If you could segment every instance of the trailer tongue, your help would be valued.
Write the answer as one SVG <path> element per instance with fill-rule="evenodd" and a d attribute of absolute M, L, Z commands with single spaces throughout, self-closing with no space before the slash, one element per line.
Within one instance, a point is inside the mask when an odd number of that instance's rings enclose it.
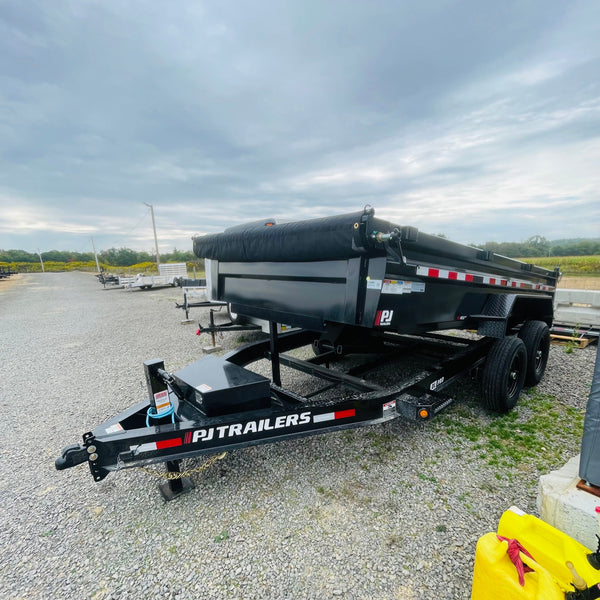
<path fill-rule="evenodd" d="M 470 371 L 481 370 L 483 404 L 495 411 L 506 411 L 514 406 L 524 385 L 535 385 L 543 376 L 548 355 L 553 293 L 559 273 L 529 265 L 376 219 L 372 209 L 355 214 L 283 224 L 254 223 L 194 239 L 194 253 L 207 260 L 207 277 L 213 300 L 231 303 L 235 312 L 270 322 L 270 338 L 242 347 L 220 358 L 209 356 L 170 374 L 159 359 L 145 362 L 148 398 L 83 435 L 83 443 L 67 447 L 56 461 L 57 470 L 87 462 L 96 482 L 118 469 L 166 461 L 169 471 L 176 471 L 181 459 L 247 446 L 388 421 L 399 416 L 418 421 L 427 421 L 453 401 L 442 391 L 459 376 Z M 282 387 L 282 368 L 305 373 L 311 392 Z M 387 385 L 370 375 L 402 359 L 409 368 Z M 271 363 L 271 379 L 245 368 L 266 357 Z M 440 335 L 443 329 L 477 329 L 477 338 Z M 288 351 L 311 345 L 316 356 L 301 360 Z M 164 494 L 167 499 L 186 489 L 180 484 L 170 484 Z M 276 326 L 280 321 L 299 328 L 279 336 Z"/>

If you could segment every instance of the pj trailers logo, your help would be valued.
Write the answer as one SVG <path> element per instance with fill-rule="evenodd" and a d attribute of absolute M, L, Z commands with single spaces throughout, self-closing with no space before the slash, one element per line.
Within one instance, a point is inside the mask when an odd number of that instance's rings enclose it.
<path fill-rule="evenodd" d="M 315 414 L 305 412 L 279 416 L 274 418 L 270 418 L 248 421 L 244 423 L 235 423 L 195 430 L 186 432 L 183 438 L 179 437 L 136 445 L 130 446 L 130 450 L 137 454 L 205 442 L 222 439 L 233 439 L 253 434 L 264 433 L 267 437 L 271 431 L 294 428 L 307 425 L 311 423 L 315 424 L 351 418 L 356 416 L 355 408 L 327 413 Z"/>
<path fill-rule="evenodd" d="M 375 322 L 375 326 L 390 326 L 392 322 L 393 314 L 394 310 L 378 310 L 376 314 Z"/>

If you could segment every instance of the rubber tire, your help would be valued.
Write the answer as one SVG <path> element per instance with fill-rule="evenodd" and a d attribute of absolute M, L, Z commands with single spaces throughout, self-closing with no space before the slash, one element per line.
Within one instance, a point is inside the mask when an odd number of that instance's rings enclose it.
<path fill-rule="evenodd" d="M 525 387 L 531 387 L 537 385 L 541 380 L 545 372 L 549 355 L 550 343 L 550 334 L 548 325 L 545 322 L 532 320 L 533 321 L 526 321 L 520 330 L 518 335 L 523 341 L 525 345 L 527 353 L 527 368 L 525 380 Z"/>
<path fill-rule="evenodd" d="M 505 413 L 511 410 L 517 403 L 520 394 L 523 388 L 527 369 L 527 353 L 524 341 L 517 337 L 504 337 L 494 343 L 489 353 L 484 367 L 481 387 L 482 393 L 482 403 L 485 408 L 495 412 Z"/>

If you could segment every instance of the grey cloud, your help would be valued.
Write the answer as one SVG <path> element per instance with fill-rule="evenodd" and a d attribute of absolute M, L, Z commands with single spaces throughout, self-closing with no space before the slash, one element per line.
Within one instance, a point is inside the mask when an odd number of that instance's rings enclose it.
<path fill-rule="evenodd" d="M 419 3 L 365 2 L 200 3 L 35 1 L 8 0 L 0 5 L 0 198 L 61 207 L 75 221 L 94 224 L 104 214 L 118 214 L 124 223 L 137 222 L 148 201 L 174 232 L 188 225 L 194 230 L 218 230 L 238 219 L 354 210 L 368 203 L 384 208 L 397 206 L 400 195 L 446 188 L 449 206 L 460 182 L 468 186 L 500 175 L 515 157 L 579 142 L 598 145 L 598 112 L 572 112 L 598 100 L 599 8 L 595 3 L 508 2 L 485 5 L 474 0 Z M 379 166 L 386 170 L 386 177 L 343 178 L 336 182 L 314 179 L 315 172 L 371 170 Z M 417 172 L 393 166 L 416 151 L 420 166 Z M 0 247 L 23 243 L 29 238 L 1 231 Z M 492 219 L 484 213 L 478 218 L 495 231 L 500 213 Z M 163 233 L 169 244 L 181 247 L 188 241 Z M 440 219 L 435 231 L 453 228 L 453 221 Z M 48 239 L 69 249 L 70 242 L 59 235 Z M 480 137 L 470 148 L 463 142 Z"/>

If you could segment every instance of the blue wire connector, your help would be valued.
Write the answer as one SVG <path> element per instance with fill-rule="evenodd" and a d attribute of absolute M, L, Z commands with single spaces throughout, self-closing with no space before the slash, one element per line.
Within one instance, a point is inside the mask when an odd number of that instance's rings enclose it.
<path fill-rule="evenodd" d="M 157 414 L 156 408 L 152 406 L 149 407 L 147 411 L 146 422 L 146 426 L 150 428 L 150 419 L 160 419 L 171 415 L 171 419 L 172 423 L 175 423 L 175 419 L 174 408 L 173 404 L 171 404 L 169 409 L 161 414 Z"/>

